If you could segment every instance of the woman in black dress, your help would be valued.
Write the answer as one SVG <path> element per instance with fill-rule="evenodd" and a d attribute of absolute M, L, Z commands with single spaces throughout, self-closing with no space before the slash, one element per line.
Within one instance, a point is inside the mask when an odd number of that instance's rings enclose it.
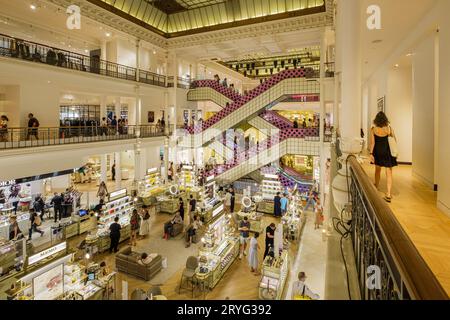
<path fill-rule="evenodd" d="M 395 138 L 394 132 L 390 126 L 389 120 L 383 112 L 379 112 L 374 121 L 374 126 L 371 130 L 371 146 L 370 150 L 371 154 L 370 159 L 372 164 L 375 164 L 376 168 L 375 173 L 375 185 L 378 190 L 381 172 L 382 167 L 386 168 L 387 188 L 387 192 L 384 198 L 387 202 L 391 202 L 392 197 L 391 193 L 392 185 L 392 168 L 397 166 L 397 159 L 391 155 L 391 152 L 388 139 L 391 136 Z"/>

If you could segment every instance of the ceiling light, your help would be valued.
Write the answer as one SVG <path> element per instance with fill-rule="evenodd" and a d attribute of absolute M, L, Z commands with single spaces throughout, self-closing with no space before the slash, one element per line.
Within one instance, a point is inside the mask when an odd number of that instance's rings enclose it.
<path fill-rule="evenodd" d="M 399 67 L 399 64 L 397 64 L 393 65 L 397 68 Z"/>
<path fill-rule="evenodd" d="M 34 4 L 31 4 L 30 7 L 31 10 L 36 10 L 37 8 L 38 7 Z"/>
<path fill-rule="evenodd" d="M 153 50 L 153 54 L 156 55 L 156 50 Z"/>
<path fill-rule="evenodd" d="M 85 53 L 89 53 L 89 50 L 87 49 L 84 50 Z"/>
<path fill-rule="evenodd" d="M 415 54 L 411 53 L 406 54 L 407 57 L 413 56 Z"/>
<path fill-rule="evenodd" d="M 110 37 L 111 35 L 111 33 L 110 32 L 106 32 L 105 36 L 106 34 L 106 37 Z"/>

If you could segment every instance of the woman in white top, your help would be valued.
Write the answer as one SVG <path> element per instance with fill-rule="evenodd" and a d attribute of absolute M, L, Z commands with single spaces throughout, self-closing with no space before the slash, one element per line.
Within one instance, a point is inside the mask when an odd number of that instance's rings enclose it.
<path fill-rule="evenodd" d="M 323 209 L 321 205 L 320 200 L 321 199 L 317 198 L 316 203 L 314 208 L 315 216 L 315 230 L 320 228 L 320 227 L 323 223 Z"/>
<path fill-rule="evenodd" d="M 255 273 L 255 275 L 259 275 L 258 270 L 258 264 L 259 266 L 258 257 L 258 252 L 260 248 L 258 242 L 259 233 L 255 232 L 254 236 L 250 240 L 249 251 L 248 260 L 251 270 L 252 273 Z"/>
<path fill-rule="evenodd" d="M 140 217 L 140 222 L 139 235 L 141 238 L 141 239 L 146 237 L 149 233 L 149 227 L 150 229 L 149 223 L 150 215 L 146 206 L 143 206 L 141 211 L 139 215 Z"/>

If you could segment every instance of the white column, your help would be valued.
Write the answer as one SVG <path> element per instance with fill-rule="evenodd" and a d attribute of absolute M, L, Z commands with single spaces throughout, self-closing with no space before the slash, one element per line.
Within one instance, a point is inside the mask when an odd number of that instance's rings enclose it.
<path fill-rule="evenodd" d="M 164 165 L 165 169 L 164 174 L 164 179 L 167 183 L 168 180 L 168 176 L 169 160 L 169 138 L 166 137 L 164 143 Z"/>
<path fill-rule="evenodd" d="M 121 152 L 116 152 L 114 153 L 115 159 L 115 170 L 116 188 L 117 190 L 121 188 L 122 177 L 121 172 Z"/>
<path fill-rule="evenodd" d="M 144 174 L 143 173 L 145 169 L 145 164 L 143 160 L 143 156 L 145 155 L 145 150 L 142 150 L 141 147 L 140 141 L 138 141 L 135 145 L 135 150 L 134 148 L 135 156 L 135 165 L 134 169 L 135 171 L 134 178 L 135 176 L 135 181 L 140 181 L 144 178 Z"/>
<path fill-rule="evenodd" d="M 343 163 L 350 154 L 356 154 L 360 152 L 362 148 L 362 139 L 360 138 L 361 118 L 361 63 L 360 40 L 360 29 L 362 28 L 360 12 L 360 0 L 338 0 L 337 4 L 336 43 L 336 52 L 337 70 L 341 77 L 341 113 L 339 116 L 339 122 L 334 123 L 339 126 L 339 131 L 341 135 L 340 142 L 340 147 L 343 154 L 340 160 Z M 347 172 L 345 164 L 332 183 L 333 190 L 334 204 L 339 213 L 343 210 L 348 201 Z"/>
<path fill-rule="evenodd" d="M 140 39 L 137 39 L 136 42 L 136 70 L 137 68 L 136 77 L 136 81 L 140 82 L 139 81 L 139 74 L 141 57 L 140 56 Z"/>
<path fill-rule="evenodd" d="M 120 97 L 116 97 L 115 100 L 115 115 L 117 118 L 117 123 L 120 118 L 121 112 L 121 101 Z M 116 129 L 117 135 L 118 133 L 118 126 L 117 124 Z"/>
<path fill-rule="evenodd" d="M 360 39 L 360 30 L 363 26 L 360 22 L 360 0 L 338 0 L 338 15 L 342 15 L 338 21 L 337 32 L 344 35 L 336 45 L 340 47 L 339 51 L 341 64 L 341 87 L 342 111 L 340 119 L 340 130 L 342 137 L 349 138 L 359 137 L 360 133 L 361 105 L 361 62 Z"/>
<path fill-rule="evenodd" d="M 107 42 L 104 40 L 102 40 L 101 43 L 101 60 L 102 60 L 106 61 L 107 59 Z"/>
<path fill-rule="evenodd" d="M 107 156 L 106 154 L 102 154 L 100 157 L 101 163 L 100 162 L 101 181 L 105 182 L 106 184 L 107 180 Z"/>
<path fill-rule="evenodd" d="M 178 63 L 176 54 L 174 52 L 173 57 L 173 76 L 174 78 L 173 95 L 174 106 L 173 104 L 174 109 L 173 120 L 174 132 L 176 131 L 177 121 L 178 115 L 177 96 L 177 92 L 178 72 Z"/>
<path fill-rule="evenodd" d="M 100 98 L 100 119 L 101 121 L 104 116 L 106 119 L 107 115 L 107 97 L 104 95 L 103 94 Z"/>

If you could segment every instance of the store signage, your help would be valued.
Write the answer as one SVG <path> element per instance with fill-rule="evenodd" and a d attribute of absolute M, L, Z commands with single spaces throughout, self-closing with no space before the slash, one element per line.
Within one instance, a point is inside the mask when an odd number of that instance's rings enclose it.
<path fill-rule="evenodd" d="M 216 176 L 212 175 L 206 178 L 206 182 L 208 182 L 214 179 L 214 177 Z"/>
<path fill-rule="evenodd" d="M 127 189 L 125 188 L 126 189 L 122 189 L 112 192 L 109 197 L 110 201 L 113 200 L 123 197 L 127 195 Z"/>
<path fill-rule="evenodd" d="M 156 172 L 159 170 L 156 168 L 152 168 L 147 170 L 147 174 L 151 174 Z"/>
<path fill-rule="evenodd" d="M 214 217 L 220 213 L 224 210 L 224 204 L 222 204 L 214 210 L 212 214 L 212 217 Z"/>
<path fill-rule="evenodd" d="M 14 185 L 16 184 L 16 180 L 11 180 L 7 181 L 0 181 L 0 187 L 5 187 L 9 186 Z"/>
<path fill-rule="evenodd" d="M 63 242 L 55 246 L 49 248 L 34 255 L 33 255 L 28 258 L 28 265 L 32 265 L 48 257 L 58 253 L 67 249 L 67 242 Z"/>

